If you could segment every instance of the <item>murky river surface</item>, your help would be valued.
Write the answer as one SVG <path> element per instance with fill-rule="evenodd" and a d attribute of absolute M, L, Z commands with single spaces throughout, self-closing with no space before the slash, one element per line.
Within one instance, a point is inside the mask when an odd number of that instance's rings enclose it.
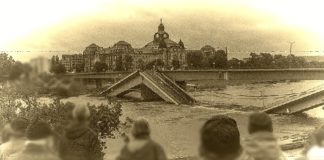
<path fill-rule="evenodd" d="M 230 116 L 237 120 L 242 137 L 246 136 L 247 132 L 247 120 L 248 116 L 253 110 L 260 109 L 266 105 L 280 99 L 282 99 L 290 95 L 299 93 L 322 84 L 324 84 L 324 81 L 297 81 L 299 82 L 255 83 L 242 83 L 230 84 L 222 89 L 212 88 L 202 89 L 188 92 L 201 103 L 194 106 L 175 105 L 162 102 L 139 102 L 123 101 L 123 118 L 128 117 L 135 119 L 137 117 L 144 117 L 148 119 L 151 125 L 152 133 L 152 137 L 164 147 L 169 158 L 193 156 L 197 155 L 199 131 L 202 124 L 209 118 L 214 115 L 223 114 Z M 289 135 L 311 131 L 314 127 L 324 123 L 324 110 L 320 107 L 299 115 L 271 115 L 273 119 L 275 132 L 279 137 Z M 121 138 L 108 140 L 108 148 L 106 152 L 106 159 L 113 159 L 118 154 L 123 143 Z M 65 101 L 71 101 L 80 104 L 89 102 L 95 104 L 102 103 L 106 103 L 106 99 L 95 97 L 80 96 L 67 99 Z"/>

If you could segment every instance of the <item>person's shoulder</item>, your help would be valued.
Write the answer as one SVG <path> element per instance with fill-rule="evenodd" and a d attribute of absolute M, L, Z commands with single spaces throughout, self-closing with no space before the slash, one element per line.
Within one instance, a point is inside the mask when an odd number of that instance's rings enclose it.
<path fill-rule="evenodd" d="M 7 160 L 19 160 L 24 159 L 25 156 L 23 154 L 22 156 L 22 152 L 18 152 L 18 153 L 11 154 L 11 155 L 7 157 Z"/>
<path fill-rule="evenodd" d="M 2 150 L 8 147 L 10 142 L 8 141 L 9 142 L 2 143 L 0 146 L 0 150 Z"/>
<path fill-rule="evenodd" d="M 162 149 L 163 151 L 163 149 L 162 145 L 157 142 L 153 140 L 149 140 L 149 144 L 152 145 L 150 146 L 158 149 Z"/>

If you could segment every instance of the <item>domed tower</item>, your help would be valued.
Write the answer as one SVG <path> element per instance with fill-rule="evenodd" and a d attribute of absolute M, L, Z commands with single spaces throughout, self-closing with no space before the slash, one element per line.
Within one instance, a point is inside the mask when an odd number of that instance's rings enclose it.
<path fill-rule="evenodd" d="M 160 25 L 158 27 L 158 31 L 160 32 L 164 32 L 164 26 L 162 22 L 162 17 L 160 20 Z"/>
<path fill-rule="evenodd" d="M 158 27 L 158 33 L 157 31 L 154 35 L 154 42 L 159 44 L 159 48 L 166 48 L 167 46 L 164 40 L 169 38 L 169 35 L 166 31 L 165 33 L 165 28 L 162 22 L 162 18 L 160 21 L 160 25 Z"/>
<path fill-rule="evenodd" d="M 181 49 L 185 49 L 184 43 L 183 43 L 181 39 L 180 39 L 179 43 L 178 43 L 181 48 Z"/>

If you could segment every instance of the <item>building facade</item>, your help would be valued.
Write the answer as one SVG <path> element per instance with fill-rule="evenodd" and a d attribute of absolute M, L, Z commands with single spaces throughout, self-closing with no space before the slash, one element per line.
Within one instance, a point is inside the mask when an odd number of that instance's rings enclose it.
<path fill-rule="evenodd" d="M 34 58 L 30 60 L 30 64 L 34 73 L 40 74 L 41 73 L 49 73 L 50 69 L 50 60 L 48 58 L 42 57 L 36 57 L 38 58 Z"/>
<path fill-rule="evenodd" d="M 72 72 L 80 68 L 84 68 L 84 59 L 82 54 L 74 54 L 70 55 L 64 54 L 66 55 L 62 55 L 61 63 L 65 66 L 66 70 L 67 71 Z"/>
<path fill-rule="evenodd" d="M 137 69 L 141 66 L 158 60 L 162 61 L 166 69 L 172 69 L 173 64 L 177 63 L 180 67 L 187 66 L 186 57 L 187 51 L 184 44 L 180 38 L 178 43 L 171 39 L 169 33 L 167 33 L 161 18 L 161 21 L 157 29 L 157 32 L 152 35 L 152 41 L 148 42 L 144 47 L 138 48 L 133 48 L 131 44 L 124 41 L 120 41 L 116 43 L 112 46 L 107 48 L 101 47 L 94 43 L 85 48 L 82 54 L 72 55 L 62 55 L 62 62 L 68 71 L 72 71 L 76 69 L 77 66 L 82 66 L 84 67 L 83 71 L 88 72 L 94 71 L 94 66 L 96 62 L 103 62 L 107 64 L 109 70 L 116 70 L 120 69 L 122 63 L 122 68 L 128 70 L 130 69 L 129 63 L 132 62 L 131 68 L 132 70 Z M 210 46 L 205 46 L 200 50 L 205 55 L 211 55 L 215 53 L 215 49 Z"/>

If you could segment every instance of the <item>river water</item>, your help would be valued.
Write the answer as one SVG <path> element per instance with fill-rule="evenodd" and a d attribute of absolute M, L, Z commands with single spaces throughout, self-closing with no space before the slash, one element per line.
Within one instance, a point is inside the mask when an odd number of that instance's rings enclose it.
<path fill-rule="evenodd" d="M 193 106 L 179 105 L 179 106 L 163 102 L 139 102 L 122 100 L 123 110 L 122 120 L 126 117 L 134 119 L 138 117 L 145 117 L 150 122 L 152 131 L 152 137 L 164 147 L 169 158 L 193 156 L 197 155 L 198 142 L 199 136 L 199 130 L 203 123 L 211 116 L 221 114 L 231 116 L 237 121 L 242 137 L 247 136 L 247 119 L 249 114 L 253 111 L 262 109 L 266 105 L 273 102 L 301 92 L 320 85 L 324 84 L 324 81 L 301 81 L 293 82 L 286 81 L 282 82 L 242 82 L 230 83 L 224 88 L 217 88 L 211 87 L 188 91 L 199 103 Z M 274 125 L 275 134 L 280 137 L 300 133 L 307 133 L 322 123 L 324 123 L 324 112 L 321 106 L 299 115 L 271 115 Z M 105 159 L 110 160 L 117 156 L 123 144 L 122 138 L 107 139 L 108 148 Z M 106 102 L 105 98 L 84 96 L 72 97 L 65 100 L 73 102 L 77 104 L 88 103 L 97 104 Z"/>

